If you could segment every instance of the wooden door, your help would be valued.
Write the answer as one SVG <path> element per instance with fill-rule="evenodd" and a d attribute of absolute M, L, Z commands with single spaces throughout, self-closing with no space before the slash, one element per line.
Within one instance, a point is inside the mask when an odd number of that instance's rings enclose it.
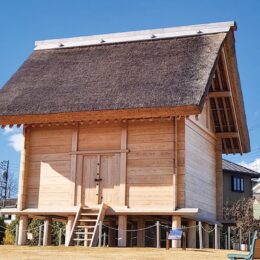
<path fill-rule="evenodd" d="M 109 205 L 119 205 L 119 195 L 120 173 L 120 154 L 112 154 L 110 155 L 96 155 L 84 156 L 83 177 L 82 183 L 83 189 L 83 196 L 82 200 L 85 205 L 100 204 L 103 202 Z"/>
<path fill-rule="evenodd" d="M 98 190 L 99 188 L 96 181 L 95 180 L 97 175 L 98 167 L 98 161 L 99 157 L 95 155 L 92 155 L 88 156 L 84 156 L 83 171 L 82 185 L 83 189 L 83 195 L 82 202 L 86 205 L 98 204 L 98 199 L 99 201 L 98 195 L 99 191 Z"/>
<path fill-rule="evenodd" d="M 114 154 L 112 155 L 105 155 L 101 156 L 100 173 L 101 180 L 100 185 L 100 203 L 102 202 L 107 204 L 108 205 L 119 205 L 119 198 L 120 198 L 119 194 L 120 190 L 119 191 L 120 177 L 120 155 L 118 154 Z"/>

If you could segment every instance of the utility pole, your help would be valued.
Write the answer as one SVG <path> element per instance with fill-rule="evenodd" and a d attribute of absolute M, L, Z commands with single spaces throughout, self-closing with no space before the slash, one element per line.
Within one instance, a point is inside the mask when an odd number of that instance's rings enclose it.
<path fill-rule="evenodd" d="M 1 177 L 1 184 L 0 189 L 1 187 L 1 191 L 0 195 L 3 200 L 7 199 L 8 186 L 9 170 L 9 160 L 5 161 L 3 161 L 0 163 Z"/>

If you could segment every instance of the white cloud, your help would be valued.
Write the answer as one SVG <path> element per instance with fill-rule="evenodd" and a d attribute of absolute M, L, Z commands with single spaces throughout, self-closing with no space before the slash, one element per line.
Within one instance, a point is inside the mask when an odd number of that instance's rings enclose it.
<path fill-rule="evenodd" d="M 253 162 L 249 162 L 249 163 L 243 161 L 239 163 L 241 165 L 248 168 L 258 172 L 260 172 L 260 158 L 256 158 Z"/>
<path fill-rule="evenodd" d="M 8 142 L 9 142 L 8 145 L 12 147 L 15 151 L 20 152 L 21 152 L 22 146 L 23 148 L 24 139 L 23 134 L 19 133 L 21 134 L 14 134 L 9 137 Z"/>
<path fill-rule="evenodd" d="M 8 126 L 4 128 L 4 134 L 6 135 L 11 133 L 15 131 L 15 128 L 11 128 Z"/>

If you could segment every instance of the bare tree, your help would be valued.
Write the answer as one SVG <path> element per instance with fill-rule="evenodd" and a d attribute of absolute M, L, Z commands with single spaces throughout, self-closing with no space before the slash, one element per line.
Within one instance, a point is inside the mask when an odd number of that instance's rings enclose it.
<path fill-rule="evenodd" d="M 253 215 L 253 207 L 254 199 L 252 198 L 243 198 L 230 205 L 226 205 L 224 208 L 224 218 L 225 220 L 234 221 L 237 225 L 230 228 L 233 230 L 233 234 L 236 234 L 236 239 L 238 242 L 239 236 L 239 232 L 237 231 L 241 230 L 242 234 L 242 242 L 244 243 L 248 242 L 248 234 L 259 228 L 260 221 L 255 219 Z"/>

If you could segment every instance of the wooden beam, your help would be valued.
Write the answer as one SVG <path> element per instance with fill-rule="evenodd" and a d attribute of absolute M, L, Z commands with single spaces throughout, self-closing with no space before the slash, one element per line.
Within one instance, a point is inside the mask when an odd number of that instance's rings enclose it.
<path fill-rule="evenodd" d="M 176 117 L 175 117 L 173 121 L 174 137 L 173 135 L 174 145 L 174 161 L 173 184 L 173 210 L 176 210 L 178 201 L 177 200 L 178 193 L 177 188 L 178 188 L 177 184 L 178 172 L 178 125 L 178 121 Z"/>
<path fill-rule="evenodd" d="M 74 125 L 72 132 L 72 136 L 71 151 L 75 153 L 74 154 L 71 154 L 71 198 L 72 202 L 71 203 L 72 205 L 76 205 L 77 204 L 76 191 L 76 186 L 77 188 L 76 181 L 77 163 L 77 155 L 75 154 L 77 152 L 78 146 L 78 125 L 76 125 L 75 127 Z"/>
<path fill-rule="evenodd" d="M 216 136 L 220 138 L 238 138 L 239 136 L 237 132 L 222 132 L 220 133 L 216 133 Z"/>
<path fill-rule="evenodd" d="M 108 154 L 123 153 L 127 153 L 130 151 L 127 149 L 119 149 L 121 150 L 117 149 L 119 150 L 98 150 L 84 151 L 80 151 L 72 152 L 69 154 L 76 155 L 104 155 Z"/>
<path fill-rule="evenodd" d="M 223 70 L 225 74 L 227 81 L 228 89 L 230 89 L 231 96 L 230 101 L 231 99 L 231 106 L 233 111 L 235 122 L 236 129 L 238 133 L 238 137 L 240 150 L 241 155 L 243 152 L 243 150 L 241 138 L 240 128 L 238 124 L 238 120 L 236 112 L 236 108 L 234 103 L 233 94 L 232 96 L 233 87 L 231 83 L 230 78 L 227 62 L 225 51 L 224 46 L 222 49 L 221 55 L 222 53 L 224 66 Z"/>
<path fill-rule="evenodd" d="M 121 247 L 126 247 L 127 237 L 127 232 L 125 231 L 127 228 L 127 216 L 125 215 L 121 215 L 119 216 L 118 217 L 118 246 Z"/>
<path fill-rule="evenodd" d="M 20 168 L 19 180 L 18 195 L 18 199 L 17 206 L 18 210 L 22 210 L 25 208 L 26 202 L 26 189 L 28 170 L 29 151 L 30 133 L 30 127 L 25 126 L 23 129 L 24 144 L 23 145 L 21 153 Z"/>
<path fill-rule="evenodd" d="M 223 217 L 223 181 L 222 162 L 222 142 L 221 138 L 219 138 L 217 139 L 216 150 L 216 192 L 216 210 L 217 220 L 221 220 Z"/>
<path fill-rule="evenodd" d="M 219 92 L 220 91 L 216 92 L 209 92 L 208 96 L 211 98 L 226 97 L 230 97 L 231 95 L 230 91 L 223 91 Z"/>
<path fill-rule="evenodd" d="M 73 121 L 80 122 L 78 121 L 99 120 L 104 120 L 108 119 L 115 120 L 113 119 L 123 120 L 137 118 L 165 117 L 174 116 L 182 116 L 200 114 L 201 110 L 199 106 L 195 105 L 196 106 L 185 106 L 166 108 L 151 108 L 129 109 L 114 110 L 100 111 L 78 112 L 73 112 L 50 114 L 43 114 L 35 115 L 37 114 L 28 115 L 0 116 L 0 125 L 17 124 L 33 124 L 54 123 L 69 122 Z"/>
<path fill-rule="evenodd" d="M 124 152 L 119 156 L 121 156 L 120 161 L 120 183 L 119 187 L 120 193 L 120 205 L 125 206 L 126 204 L 126 180 L 127 162 L 127 156 L 125 152 Z M 121 132 L 121 150 L 126 151 L 127 149 L 127 123 L 126 123 L 122 125 Z"/>

